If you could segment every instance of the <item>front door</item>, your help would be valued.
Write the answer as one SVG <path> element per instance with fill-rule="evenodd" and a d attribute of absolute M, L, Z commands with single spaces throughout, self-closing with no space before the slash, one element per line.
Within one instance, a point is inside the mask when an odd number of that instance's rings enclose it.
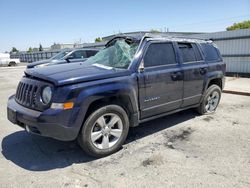
<path fill-rule="evenodd" d="M 144 68 L 143 72 L 138 74 L 139 86 L 139 96 L 141 115 L 142 119 L 156 115 L 176 109 L 180 107 L 182 102 L 183 88 L 183 75 L 182 70 L 177 60 L 177 58 L 173 44 L 170 42 L 161 43 L 157 42 L 148 43 L 146 52 L 143 57 Z"/>

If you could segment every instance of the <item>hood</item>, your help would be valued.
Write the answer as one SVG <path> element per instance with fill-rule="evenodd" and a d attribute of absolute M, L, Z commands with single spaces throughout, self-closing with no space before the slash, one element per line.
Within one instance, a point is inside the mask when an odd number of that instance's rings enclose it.
<path fill-rule="evenodd" d="M 126 69 L 111 69 L 104 66 L 91 65 L 87 65 L 82 63 L 74 63 L 70 64 L 64 64 L 52 66 L 47 66 L 39 68 L 26 69 L 24 73 L 28 76 L 37 78 L 51 82 L 55 85 L 58 86 L 74 83 L 97 80 L 100 79 L 104 79 L 121 76 L 125 76 L 130 74 L 130 71 Z"/>

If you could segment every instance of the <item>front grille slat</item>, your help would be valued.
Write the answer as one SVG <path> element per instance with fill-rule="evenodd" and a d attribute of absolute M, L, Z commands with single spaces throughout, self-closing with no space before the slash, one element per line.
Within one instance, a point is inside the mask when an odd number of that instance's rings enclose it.
<path fill-rule="evenodd" d="M 28 98 L 30 106 L 32 106 L 32 99 L 34 90 L 34 86 L 32 84 L 31 86 L 29 96 L 29 98 Z"/>
<path fill-rule="evenodd" d="M 37 95 L 37 91 L 38 87 L 36 86 L 34 86 L 34 90 L 32 94 L 32 104 L 35 108 L 37 106 L 37 102 L 36 99 Z"/>
<path fill-rule="evenodd" d="M 21 82 L 18 84 L 16 95 L 17 99 L 19 99 L 20 90 Z"/>
<path fill-rule="evenodd" d="M 27 87 L 27 84 L 24 84 L 24 86 L 22 92 L 21 102 L 25 103 L 25 95 Z"/>
<path fill-rule="evenodd" d="M 29 106 L 29 99 L 28 101 L 29 97 L 30 87 L 32 85 L 27 84 L 27 87 L 25 95 L 25 101 L 27 106 Z"/>
<path fill-rule="evenodd" d="M 23 83 L 20 90 L 20 101 L 22 101 L 23 96 L 23 92 L 25 85 L 24 83 Z"/>
<path fill-rule="evenodd" d="M 18 95 L 18 100 L 21 100 L 21 92 L 23 85 L 23 83 L 21 81 L 20 84 Z"/>

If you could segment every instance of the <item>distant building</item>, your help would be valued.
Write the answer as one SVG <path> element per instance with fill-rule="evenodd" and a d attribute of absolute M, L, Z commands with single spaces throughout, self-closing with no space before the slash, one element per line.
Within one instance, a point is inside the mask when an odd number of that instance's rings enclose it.
<path fill-rule="evenodd" d="M 106 41 L 102 41 L 102 42 L 88 43 L 79 44 L 77 47 L 80 48 L 102 48 L 106 46 L 104 45 L 108 42 Z"/>
<path fill-rule="evenodd" d="M 43 51 L 48 51 L 52 49 L 49 47 L 43 47 Z"/>
<path fill-rule="evenodd" d="M 33 47 L 32 52 L 38 52 L 39 50 L 39 48 L 34 48 Z"/>
<path fill-rule="evenodd" d="M 74 48 L 75 46 L 75 44 L 61 44 L 57 43 L 59 44 L 53 43 L 55 44 L 51 45 L 50 49 L 53 50 L 58 50 L 68 48 Z"/>

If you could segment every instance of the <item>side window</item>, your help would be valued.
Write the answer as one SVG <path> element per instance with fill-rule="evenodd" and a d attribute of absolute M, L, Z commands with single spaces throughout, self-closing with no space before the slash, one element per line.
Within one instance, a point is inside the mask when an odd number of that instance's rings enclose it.
<path fill-rule="evenodd" d="M 180 52 L 181 55 L 183 59 L 183 63 L 192 62 L 198 61 L 196 60 L 195 51 L 191 43 L 178 43 L 179 48 Z"/>
<path fill-rule="evenodd" d="M 98 51 L 92 50 L 87 50 L 86 53 L 87 54 L 87 58 L 88 58 L 95 55 Z"/>
<path fill-rule="evenodd" d="M 85 51 L 81 50 L 77 51 L 76 51 L 72 53 L 72 55 L 74 58 L 75 59 L 81 59 L 86 58 L 86 54 Z"/>
<path fill-rule="evenodd" d="M 172 43 L 152 43 L 148 48 L 144 58 L 144 67 L 151 67 L 164 65 L 168 65 L 177 64 L 174 49 Z"/>
<path fill-rule="evenodd" d="M 201 43 L 201 46 L 204 52 L 206 62 L 207 61 L 217 61 L 221 59 L 220 55 L 218 51 L 212 44 L 206 43 Z"/>

